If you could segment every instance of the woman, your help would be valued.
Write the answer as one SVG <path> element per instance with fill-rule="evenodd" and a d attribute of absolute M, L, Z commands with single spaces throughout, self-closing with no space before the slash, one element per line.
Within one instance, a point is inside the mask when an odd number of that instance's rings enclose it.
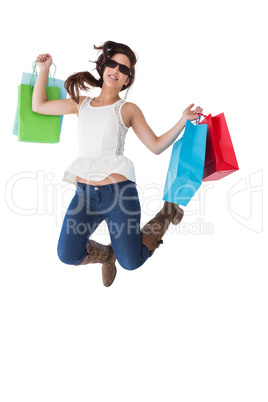
<path fill-rule="evenodd" d="M 33 93 L 32 110 L 40 114 L 53 115 L 76 114 L 78 118 L 79 157 L 66 169 L 63 180 L 77 185 L 76 192 L 66 212 L 58 244 L 58 255 L 61 261 L 67 264 L 78 265 L 93 263 L 102 263 L 102 276 L 104 285 L 109 286 L 113 283 L 116 273 L 115 259 L 117 259 L 122 267 L 129 270 L 137 269 L 152 255 L 157 247 L 163 242 L 162 238 L 170 223 L 178 224 L 183 216 L 183 212 L 177 204 L 165 202 L 160 212 L 140 230 L 140 222 L 141 210 L 135 182 L 135 172 L 133 163 L 123 155 L 125 136 L 130 126 L 138 137 L 149 150 L 158 155 L 172 144 L 185 126 L 187 119 L 194 121 L 203 110 L 199 107 L 192 111 L 193 104 L 186 108 L 177 124 L 166 133 L 158 137 L 148 125 L 140 108 L 135 104 L 121 99 L 119 93 L 129 88 L 134 83 L 135 75 L 136 54 L 125 44 L 109 41 L 94 49 L 100 50 L 100 54 L 95 63 L 100 78 L 97 79 L 87 71 L 74 74 L 66 80 L 65 87 L 70 95 L 69 99 L 46 101 L 46 84 L 52 57 L 48 54 L 42 54 L 37 57 L 37 65 L 40 69 Z M 89 239 L 93 232 L 104 219 L 107 223 L 112 242 L 106 246 Z M 98 97 L 79 96 L 79 91 L 88 89 L 86 85 L 102 88 Z"/>

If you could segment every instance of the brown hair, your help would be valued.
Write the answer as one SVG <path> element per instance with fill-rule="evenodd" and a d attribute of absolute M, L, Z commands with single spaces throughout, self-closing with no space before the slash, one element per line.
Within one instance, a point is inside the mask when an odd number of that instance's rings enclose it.
<path fill-rule="evenodd" d="M 102 51 L 101 53 L 96 61 L 92 62 L 96 64 L 96 69 L 100 77 L 99 79 L 96 79 L 91 73 L 87 71 L 75 73 L 67 78 L 64 85 L 66 89 L 70 96 L 74 99 L 76 103 L 79 103 L 79 89 L 83 90 L 87 90 L 89 89 L 86 85 L 94 87 L 98 87 L 102 88 L 103 82 L 103 73 L 106 66 L 106 61 L 118 53 L 121 53 L 125 55 L 129 58 L 130 64 L 130 70 L 131 72 L 129 76 L 130 79 L 128 84 L 123 86 L 121 90 L 122 91 L 130 87 L 133 83 L 135 79 L 135 65 L 137 61 L 137 58 L 135 54 L 128 46 L 124 44 L 111 41 L 107 41 L 99 47 L 94 45 L 94 49 Z"/>

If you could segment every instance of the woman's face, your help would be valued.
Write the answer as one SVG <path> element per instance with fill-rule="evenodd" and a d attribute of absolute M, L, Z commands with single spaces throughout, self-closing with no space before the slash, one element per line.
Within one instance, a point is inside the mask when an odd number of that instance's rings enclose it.
<path fill-rule="evenodd" d="M 128 84 L 130 79 L 129 76 L 126 75 L 119 71 L 119 66 L 117 65 L 117 66 L 112 68 L 107 66 L 104 71 L 103 76 L 103 80 L 107 86 L 112 87 L 112 88 L 121 90 L 123 86 Z M 123 54 L 119 53 L 114 55 L 111 59 L 130 68 L 131 65 L 129 60 L 127 56 Z"/>

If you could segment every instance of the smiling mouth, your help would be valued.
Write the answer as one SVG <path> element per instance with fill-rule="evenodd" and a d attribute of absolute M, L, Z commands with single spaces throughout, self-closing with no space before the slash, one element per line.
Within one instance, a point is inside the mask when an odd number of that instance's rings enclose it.
<path fill-rule="evenodd" d="M 117 79 L 119 78 L 114 77 L 116 76 L 110 75 L 109 74 L 109 78 L 113 79 L 115 81 L 119 80 Z"/>

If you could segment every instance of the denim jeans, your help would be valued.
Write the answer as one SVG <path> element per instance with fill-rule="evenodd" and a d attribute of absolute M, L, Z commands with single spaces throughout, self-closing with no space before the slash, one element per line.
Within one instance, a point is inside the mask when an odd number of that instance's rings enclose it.
<path fill-rule="evenodd" d="M 96 186 L 84 184 L 78 182 L 75 194 L 69 206 L 64 219 L 59 239 L 57 250 L 59 259 L 66 264 L 77 265 L 82 262 L 87 254 L 86 247 L 87 241 L 103 220 L 105 220 L 108 226 L 112 247 L 116 258 L 121 266 L 128 270 L 133 270 L 142 266 L 151 255 L 151 251 L 141 242 L 141 234 L 140 227 L 141 209 L 136 185 L 133 181 L 128 180 L 120 182 L 106 185 Z"/>

